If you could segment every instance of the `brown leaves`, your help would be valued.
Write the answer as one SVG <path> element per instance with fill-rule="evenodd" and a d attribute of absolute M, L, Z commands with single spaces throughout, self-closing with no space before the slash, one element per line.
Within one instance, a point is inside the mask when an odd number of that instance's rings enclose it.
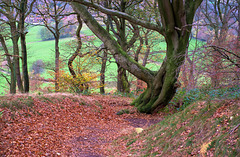
<path fill-rule="evenodd" d="M 127 119 L 133 118 L 150 119 L 155 118 L 148 115 L 143 115 L 138 113 L 128 114 L 124 114 L 120 116 L 116 115 L 117 112 L 122 109 L 128 109 L 132 110 L 133 107 L 128 104 L 132 100 L 128 98 L 104 96 L 77 96 L 61 94 L 37 96 L 32 98 L 33 102 L 32 107 L 24 106 L 24 101 L 21 101 L 22 108 L 12 112 L 9 108 L 3 108 L 4 112 L 1 121 L 1 132 L 0 155 L 21 156 L 68 156 L 103 155 L 105 156 L 111 154 L 110 147 L 112 141 L 123 135 L 129 134 L 134 131 L 134 128 Z M 13 102 L 15 98 L 10 100 Z M 144 127 L 145 123 L 140 127 Z M 150 120 L 146 120 L 147 123 Z"/>

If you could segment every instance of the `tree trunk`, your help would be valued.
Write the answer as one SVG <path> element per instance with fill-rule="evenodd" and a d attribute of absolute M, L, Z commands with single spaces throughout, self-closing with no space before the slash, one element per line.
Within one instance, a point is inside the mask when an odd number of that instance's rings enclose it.
<path fill-rule="evenodd" d="M 59 92 L 60 89 L 59 84 L 59 59 L 60 55 L 59 48 L 59 35 L 57 35 L 57 37 L 55 39 L 55 92 Z"/>
<path fill-rule="evenodd" d="M 20 59 L 19 53 L 19 49 L 18 44 L 19 34 L 18 34 L 16 25 L 15 20 L 14 22 L 10 22 L 11 32 L 13 47 L 14 56 L 13 58 L 15 66 L 16 76 L 17 83 L 18 87 L 18 89 L 22 94 L 23 92 L 23 88 L 21 76 L 20 70 L 20 66 L 19 57 Z"/>
<path fill-rule="evenodd" d="M 163 30 L 155 27 L 153 29 L 164 35 L 167 44 L 166 57 L 161 66 L 158 72 L 154 72 L 138 63 L 128 55 L 118 43 L 92 16 L 88 11 L 86 7 L 78 3 L 72 2 L 72 6 L 75 10 L 81 17 L 92 32 L 101 39 L 108 48 L 119 65 L 120 65 L 138 78 L 142 80 L 147 83 L 147 89 L 132 103 L 137 107 L 140 112 L 147 113 L 152 113 L 157 110 L 161 108 L 165 107 L 175 94 L 176 90 L 180 85 L 177 80 L 179 74 L 180 68 L 185 58 L 186 49 L 189 41 L 189 37 L 191 30 L 191 24 L 192 24 L 195 12 L 199 5 L 201 4 L 202 0 L 197 0 L 193 2 L 186 1 L 186 6 L 182 6 L 185 1 L 164 1 L 158 0 L 159 9 L 164 27 Z M 128 19 L 132 20 L 132 22 L 140 23 L 147 28 L 149 28 L 155 24 L 149 25 L 140 21 L 134 21 L 131 17 L 127 16 Z M 125 16 L 125 14 L 116 14 L 116 12 L 112 12 L 117 16 Z M 93 5 L 92 3 L 88 5 Z M 89 2 L 83 1 L 87 3 Z"/>
<path fill-rule="evenodd" d="M 118 68 L 117 73 L 118 71 L 117 78 L 117 89 L 119 92 L 126 93 L 130 93 L 130 83 L 128 82 L 128 78 L 126 73 L 126 69 L 125 69 L 119 64 L 117 64 Z M 126 23 L 125 19 L 121 18 L 120 17 L 119 35 L 119 39 L 118 41 L 124 51 L 127 51 L 127 47 L 126 30 Z M 120 9 L 123 12 L 125 12 L 126 2 L 127 1 L 121 0 Z"/>
<path fill-rule="evenodd" d="M 126 70 L 119 65 L 121 64 L 117 64 L 118 68 L 117 73 L 118 71 L 117 80 L 117 88 L 119 92 L 126 93 L 130 93 L 130 83 L 128 82 L 127 73 L 126 75 Z"/>
<path fill-rule="evenodd" d="M 77 76 L 73 68 L 73 65 L 72 64 L 75 59 L 80 53 L 82 47 L 82 43 L 81 39 L 80 32 L 82 28 L 82 22 L 79 15 L 78 14 L 77 19 L 79 24 L 77 29 L 76 32 L 76 36 L 78 41 L 78 45 L 76 50 L 70 58 L 69 57 L 68 63 L 68 67 L 70 72 L 73 77 L 73 79 L 76 79 Z M 84 89 L 84 85 L 87 89 L 88 87 L 89 86 L 84 84 L 80 84 L 80 85 L 75 83 L 76 82 L 72 82 L 74 83 L 74 85 L 76 91 L 74 92 L 78 93 L 82 93 Z M 80 74 L 82 73 L 80 72 L 79 72 Z"/>
<path fill-rule="evenodd" d="M 24 15 L 25 17 L 25 8 L 27 4 L 28 3 L 24 0 L 22 0 L 21 3 L 20 8 L 21 12 L 20 17 L 20 35 L 21 41 L 22 57 L 22 68 L 23 74 L 24 88 L 24 92 L 27 93 L 29 92 L 29 79 L 27 63 L 27 53 L 26 42 L 24 30 L 25 28 L 24 24 L 25 22 Z"/>
<path fill-rule="evenodd" d="M 134 60 L 137 62 L 139 62 L 139 55 L 142 49 L 144 41 L 142 37 L 140 35 L 139 38 L 139 42 L 140 42 L 138 47 L 135 53 Z M 138 94 L 138 93 L 142 88 L 142 84 L 143 84 L 141 80 L 139 79 L 137 79 L 136 86 L 136 94 Z M 143 62 L 144 63 L 144 59 Z M 144 66 L 146 65 L 142 65 Z M 144 58 L 145 60 L 145 57 Z"/>
<path fill-rule="evenodd" d="M 102 64 L 100 74 L 100 92 L 101 94 L 105 94 L 105 88 L 104 90 L 105 80 L 105 74 L 106 68 L 107 58 L 107 54 L 106 50 L 103 51 Z"/>
<path fill-rule="evenodd" d="M 178 55 L 180 53 L 183 55 L 179 60 L 178 64 L 176 64 L 176 56 L 165 58 L 165 59 L 160 69 L 154 78 L 154 82 L 147 82 L 147 88 L 144 93 L 141 94 L 133 103 L 138 109 L 140 112 L 147 113 L 151 113 L 167 106 L 169 102 L 172 98 L 176 92 L 176 89 L 180 87 L 180 83 L 177 80 L 179 73 L 180 69 L 180 65 L 181 65 L 184 59 L 184 52 L 179 50 Z M 177 52 L 172 52 L 171 48 L 169 48 L 173 45 L 168 45 L 168 49 L 168 53 L 173 53 L 177 54 Z M 181 48 L 178 49 L 180 50 Z"/>
<path fill-rule="evenodd" d="M 12 61 L 10 57 L 10 55 L 7 48 L 5 41 L 2 35 L 0 33 L 0 42 L 4 50 L 7 60 L 11 75 L 10 74 L 11 79 L 10 79 L 11 81 L 10 82 L 7 80 L 10 86 L 10 92 L 11 94 L 15 94 L 16 92 L 16 75 L 14 66 L 14 62 L 13 64 Z"/>

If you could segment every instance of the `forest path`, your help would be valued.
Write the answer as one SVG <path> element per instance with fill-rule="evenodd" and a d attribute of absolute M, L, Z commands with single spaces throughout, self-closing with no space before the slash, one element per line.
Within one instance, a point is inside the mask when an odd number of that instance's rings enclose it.
<path fill-rule="evenodd" d="M 114 151 L 111 144 L 116 140 L 122 140 L 118 138 L 135 132 L 135 128 L 141 128 L 145 129 L 151 125 L 161 121 L 163 116 L 159 114 L 150 115 L 138 113 L 133 107 L 129 105 L 132 100 L 129 98 L 97 95 L 91 96 L 73 96 L 57 94 L 53 95 L 36 96 L 31 98 L 27 97 L 17 96 L 7 98 L 5 101 L 23 103 L 27 104 L 19 110 L 15 111 L 11 111 L 6 108 L 0 108 L 0 111 L 3 111 L 0 128 L 1 133 L 0 150 L 0 156 L 6 156 L 10 155 L 17 156 L 65 156 L 88 157 L 102 157 L 112 155 Z M 117 115 L 116 113 L 123 109 L 130 110 L 131 114 L 127 114 Z M 28 108 L 29 103 L 28 99 L 32 100 L 33 106 Z"/>

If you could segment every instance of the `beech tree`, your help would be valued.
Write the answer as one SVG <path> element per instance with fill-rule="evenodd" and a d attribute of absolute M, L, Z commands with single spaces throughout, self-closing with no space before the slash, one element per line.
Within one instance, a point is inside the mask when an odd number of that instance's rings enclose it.
<path fill-rule="evenodd" d="M 195 13 L 202 1 L 203 0 L 160 0 L 156 1 L 157 9 L 156 16 L 151 19 L 155 21 L 155 23 L 149 22 L 136 18 L 132 15 L 118 11 L 106 8 L 92 1 L 80 0 L 71 0 L 71 4 L 74 10 L 78 13 L 89 28 L 107 47 L 110 51 L 117 62 L 119 64 L 135 76 L 147 83 L 147 89 L 132 103 L 137 107 L 140 112 L 148 113 L 152 113 L 157 110 L 166 106 L 175 94 L 177 88 L 180 86 L 177 80 L 181 66 L 184 60 L 187 47 L 189 42 L 189 38 Z M 95 8 L 103 13 L 125 19 L 132 23 L 136 24 L 155 31 L 164 36 L 167 46 L 166 53 L 166 57 L 158 71 L 153 71 L 145 67 L 138 63 L 126 53 L 112 35 L 105 30 L 98 22 L 88 10 L 87 7 Z M 153 5 L 152 1 L 150 1 L 149 5 Z"/>

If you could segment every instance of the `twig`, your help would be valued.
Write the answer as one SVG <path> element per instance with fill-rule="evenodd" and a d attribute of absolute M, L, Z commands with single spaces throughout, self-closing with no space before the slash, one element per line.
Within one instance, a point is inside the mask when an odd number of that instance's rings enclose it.
<path fill-rule="evenodd" d="M 240 123 L 230 131 L 229 134 L 232 134 L 240 125 Z"/>

